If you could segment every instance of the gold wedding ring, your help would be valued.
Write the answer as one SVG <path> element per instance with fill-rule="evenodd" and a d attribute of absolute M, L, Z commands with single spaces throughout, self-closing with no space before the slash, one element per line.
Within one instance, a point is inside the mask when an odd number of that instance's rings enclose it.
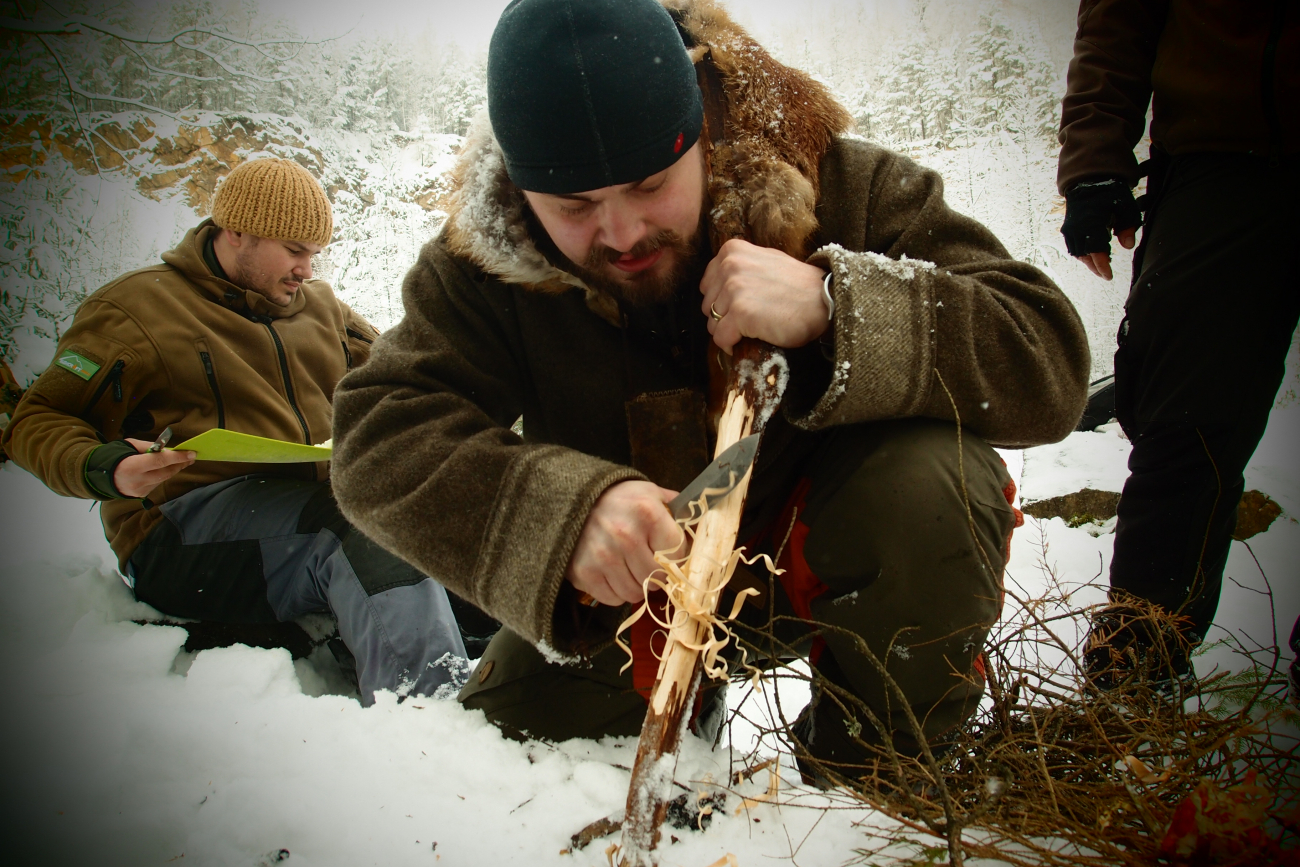
<path fill-rule="evenodd" d="M 716 309 L 716 305 L 711 303 L 710 312 L 711 317 L 715 321 L 719 321 L 723 318 L 723 314 L 720 314 Z"/>

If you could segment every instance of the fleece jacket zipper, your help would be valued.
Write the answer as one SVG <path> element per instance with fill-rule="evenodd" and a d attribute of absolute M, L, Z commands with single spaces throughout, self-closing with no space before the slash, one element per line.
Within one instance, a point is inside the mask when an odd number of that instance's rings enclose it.
<path fill-rule="evenodd" d="M 278 355 L 286 397 L 298 420 L 302 429 L 305 444 L 312 445 L 310 433 L 305 419 L 296 403 L 294 392 L 291 382 L 290 372 L 285 351 L 282 343 L 272 324 L 273 320 L 269 317 L 258 317 L 257 321 L 261 322 L 267 328 L 274 343 Z"/>
<path fill-rule="evenodd" d="M 216 376 L 210 353 L 200 350 L 200 355 L 204 370 L 215 399 L 218 419 L 218 428 L 222 429 L 226 428 L 224 405 L 219 385 Z"/>
<path fill-rule="evenodd" d="M 83 415 L 88 414 L 100 400 L 111 384 L 113 388 L 114 399 L 120 403 L 123 398 L 121 383 L 121 378 L 125 365 L 125 360 L 119 359 L 114 364 L 106 375 L 105 379 L 101 382 L 83 411 Z"/>

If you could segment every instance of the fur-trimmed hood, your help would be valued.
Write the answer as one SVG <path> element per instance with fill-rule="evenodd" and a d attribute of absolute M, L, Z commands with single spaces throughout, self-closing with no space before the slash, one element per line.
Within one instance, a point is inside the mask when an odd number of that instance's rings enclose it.
<path fill-rule="evenodd" d="M 709 171 L 710 229 L 714 247 L 735 236 L 803 258 L 817 225 L 815 215 L 818 164 L 835 136 L 849 128 L 852 119 L 819 82 L 774 60 L 712 0 L 664 0 L 696 65 L 705 104 L 705 128 L 701 135 Z M 574 287 L 584 290 L 589 308 L 611 322 L 618 322 L 616 302 L 550 262 L 532 238 L 524 195 L 507 176 L 504 159 L 485 110 L 474 121 L 455 168 L 446 230 L 449 249 L 504 281 L 544 292 L 562 292 Z"/>

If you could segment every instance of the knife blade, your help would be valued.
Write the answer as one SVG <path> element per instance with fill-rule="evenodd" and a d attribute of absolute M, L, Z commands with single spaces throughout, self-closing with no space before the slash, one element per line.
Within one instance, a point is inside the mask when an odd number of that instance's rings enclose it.
<path fill-rule="evenodd" d="M 706 507 L 711 507 L 734 489 L 751 465 L 756 455 L 760 434 L 752 434 L 733 444 L 718 456 L 667 505 L 674 518 L 679 519 L 692 517 L 692 504 L 698 504 L 703 495 Z"/>

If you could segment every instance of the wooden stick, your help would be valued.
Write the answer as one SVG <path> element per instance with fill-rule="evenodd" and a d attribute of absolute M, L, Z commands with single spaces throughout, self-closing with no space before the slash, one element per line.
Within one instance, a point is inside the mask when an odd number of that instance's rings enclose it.
<path fill-rule="evenodd" d="M 671 626 L 641 733 L 630 785 L 620 847 L 620 867 L 653 867 L 657 862 L 655 851 L 666 812 L 680 743 L 689 721 L 702 674 L 701 654 L 696 650 L 706 637 L 707 624 L 682 612 L 669 612 Z M 779 402 L 789 375 L 784 356 L 779 350 L 753 340 L 744 340 L 734 349 L 728 391 L 719 425 L 715 456 L 750 433 L 760 432 Z M 734 490 L 705 513 L 698 523 L 686 571 L 688 585 L 686 610 L 714 611 L 726 580 L 726 566 L 734 549 L 753 465 Z"/>

